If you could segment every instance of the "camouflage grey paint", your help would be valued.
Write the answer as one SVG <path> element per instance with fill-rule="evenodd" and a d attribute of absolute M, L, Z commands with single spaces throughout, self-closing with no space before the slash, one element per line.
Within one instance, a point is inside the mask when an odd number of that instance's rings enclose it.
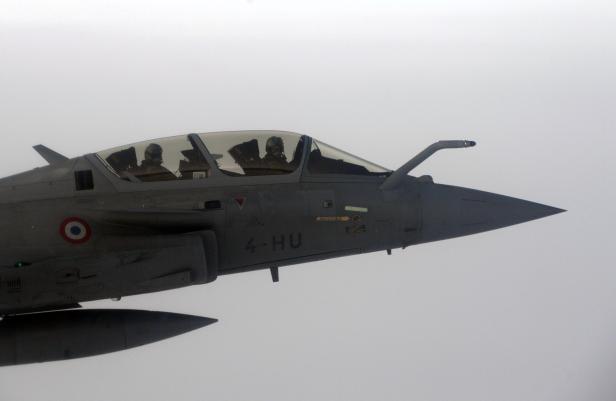
<path fill-rule="evenodd" d="M 0 323 L 0 367 L 16 365 L 73 359 L 119 351 L 141 346 L 179 335 L 213 324 L 217 320 L 197 316 L 183 315 L 171 313 L 115 309 L 117 310 L 70 310 L 37 314 L 28 314 L 5 317 Z"/>
<path fill-rule="evenodd" d="M 491 230 L 559 213 L 560 209 L 494 194 L 433 183 L 430 177 L 417 178 L 406 175 L 420 160 L 416 158 L 389 177 L 342 175 L 311 175 L 305 165 L 312 140 L 305 138 L 303 164 L 292 174 L 275 176 L 231 177 L 215 169 L 208 179 L 164 182 L 131 182 L 119 179 L 93 154 L 69 160 L 46 148 L 38 148 L 51 165 L 0 180 L 0 315 L 60 308 L 82 302 L 165 290 L 214 281 L 220 275 L 291 265 L 349 255 L 386 250 Z M 84 224 L 88 238 L 71 241 L 61 232 L 66 224 Z M 90 190 L 76 190 L 76 172 L 91 170 L 94 188 Z M 216 164 L 197 135 L 193 135 L 211 166 Z"/>

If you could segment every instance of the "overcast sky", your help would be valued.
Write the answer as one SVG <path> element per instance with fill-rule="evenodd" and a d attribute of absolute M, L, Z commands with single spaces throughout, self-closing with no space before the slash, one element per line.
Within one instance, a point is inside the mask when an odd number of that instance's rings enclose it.
<path fill-rule="evenodd" d="M 612 1 L 484 0 L 220 1 L 48 1 L 0 0 L 0 176 L 44 165 L 31 146 L 42 143 L 70 157 L 153 137 L 195 132 L 244 129 L 281 129 L 302 132 L 390 168 L 399 167 L 421 149 L 438 139 L 473 139 L 479 146 L 470 150 L 441 152 L 417 169 L 416 174 L 432 174 L 436 181 L 496 192 L 568 209 L 567 213 L 490 233 L 408 248 L 389 257 L 384 253 L 339 259 L 282 269 L 280 285 L 272 285 L 268 271 L 224 277 L 209 285 L 124 299 L 121 303 L 97 302 L 86 306 L 136 308 L 195 314 L 221 319 L 219 323 L 188 335 L 131 351 L 76 361 L 0 369 L 0 400 L 143 400 L 292 401 L 296 400 L 541 401 L 612 401 L 616 396 L 616 268 L 614 262 L 616 103 L 616 7 Z"/>

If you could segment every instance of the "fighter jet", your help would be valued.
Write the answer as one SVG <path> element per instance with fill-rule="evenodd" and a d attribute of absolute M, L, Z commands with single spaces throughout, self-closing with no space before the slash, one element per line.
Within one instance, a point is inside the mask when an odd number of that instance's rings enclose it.
<path fill-rule="evenodd" d="M 0 365 L 67 359 L 123 349 L 180 334 L 215 322 L 207 318 L 134 311 L 102 311 L 75 310 L 82 302 L 123 297 L 209 283 L 220 276 L 257 270 L 269 270 L 274 281 L 278 281 L 280 267 L 358 254 L 385 251 L 492 230 L 560 213 L 561 209 L 497 194 L 435 183 L 430 176 L 414 177 L 408 173 L 437 151 L 450 148 L 471 148 L 476 142 L 461 140 L 435 142 L 394 172 L 305 135 L 281 131 L 236 131 L 182 135 L 127 145 L 70 159 L 41 145 L 34 147 L 49 165 L 0 180 L 0 316 L 5 316 L 0 326 Z"/>

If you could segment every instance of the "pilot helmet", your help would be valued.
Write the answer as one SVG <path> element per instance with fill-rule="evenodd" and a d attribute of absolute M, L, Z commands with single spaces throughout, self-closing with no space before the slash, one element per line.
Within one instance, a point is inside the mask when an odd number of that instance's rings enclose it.
<path fill-rule="evenodd" d="M 145 159 L 148 160 L 162 162 L 162 155 L 163 151 L 161 146 L 159 144 L 153 143 L 149 145 L 148 145 L 145 151 Z"/>
<path fill-rule="evenodd" d="M 278 136 L 271 136 L 267 141 L 266 146 L 266 150 L 267 154 L 273 155 L 276 156 L 282 156 L 282 155 L 284 151 L 284 146 L 282 138 Z"/>

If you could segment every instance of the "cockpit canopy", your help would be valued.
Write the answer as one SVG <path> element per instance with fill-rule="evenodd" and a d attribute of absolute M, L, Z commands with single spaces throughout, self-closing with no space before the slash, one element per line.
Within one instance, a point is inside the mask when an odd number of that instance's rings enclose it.
<path fill-rule="evenodd" d="M 295 133 L 276 131 L 236 131 L 185 135 L 147 141 L 102 151 L 96 155 L 113 173 L 126 180 L 136 182 L 148 182 L 204 179 L 210 177 L 215 169 L 230 177 L 286 175 L 296 172 L 303 164 L 304 149 L 310 142 L 310 149 L 306 166 L 308 174 L 320 175 L 325 174 L 338 174 L 368 176 L 380 176 L 390 174 L 389 170 L 318 141 Z"/>
<path fill-rule="evenodd" d="M 301 165 L 306 137 L 291 133 L 277 132 L 262 133 L 248 132 L 237 132 L 233 133 L 220 133 L 200 134 L 199 136 L 212 156 L 216 161 L 217 166 L 223 173 L 233 176 L 255 176 L 289 174 L 294 172 Z"/>

